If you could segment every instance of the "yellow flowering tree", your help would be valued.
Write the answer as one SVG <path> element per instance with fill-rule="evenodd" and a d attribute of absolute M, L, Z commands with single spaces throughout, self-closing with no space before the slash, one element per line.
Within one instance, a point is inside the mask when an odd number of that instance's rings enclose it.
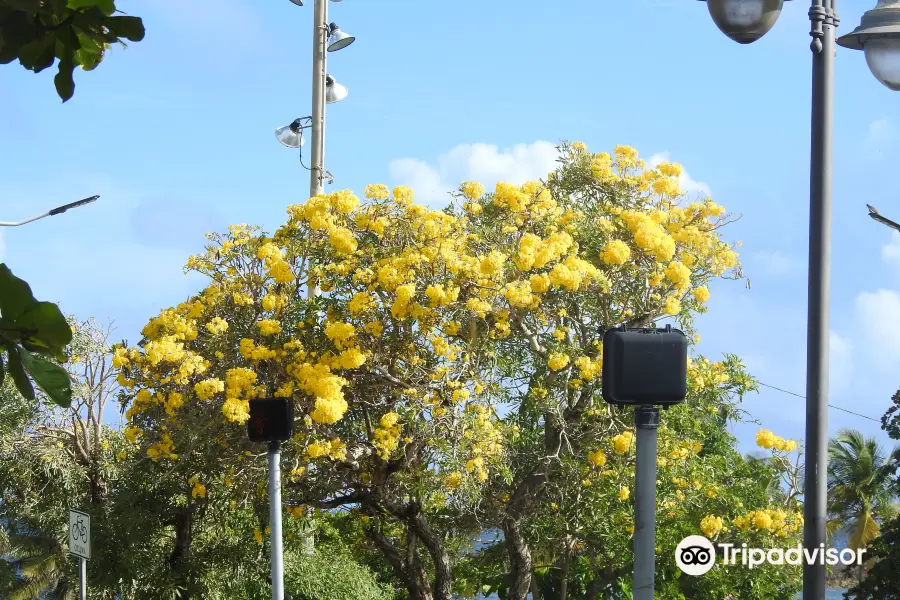
<path fill-rule="evenodd" d="M 674 548 L 686 536 L 703 534 L 716 542 L 747 543 L 752 547 L 795 547 L 802 526 L 797 501 L 777 486 L 778 478 L 786 473 L 795 444 L 783 439 L 768 460 L 745 459 L 736 448 L 736 440 L 727 430 L 727 422 L 742 418 L 741 397 L 756 386 L 735 356 L 727 355 L 723 361 L 692 360 L 689 370 L 689 396 L 686 404 L 664 411 L 659 430 L 657 500 L 657 595 L 661 598 L 706 597 L 742 597 L 771 598 L 790 597 L 799 585 L 799 569 L 768 565 L 749 571 L 744 568 L 717 569 L 701 578 L 682 578 L 674 560 Z M 576 427 L 570 427 L 555 470 L 548 475 L 521 522 L 521 534 L 534 560 L 531 585 L 544 598 L 598 598 L 605 589 L 624 596 L 629 588 L 632 568 L 635 437 L 628 413 L 601 405 L 588 411 Z M 458 580 L 466 584 L 462 595 L 469 595 L 486 584 L 504 596 L 509 581 L 496 575 L 504 568 L 499 558 L 485 551 L 458 567 Z M 543 440 L 535 434 L 529 442 L 524 432 L 519 443 L 507 450 L 512 457 Z M 494 481 L 499 489 L 489 495 L 503 498 L 508 492 L 504 482 Z"/>
<path fill-rule="evenodd" d="M 488 516 L 505 531 L 511 564 L 511 598 L 522 599 L 530 586 L 532 563 L 521 526 L 574 439 L 580 453 L 585 419 L 595 419 L 587 434 L 626 428 L 622 417 L 600 408 L 601 330 L 624 323 L 633 326 L 672 316 L 691 334 L 693 314 L 704 311 L 711 279 L 740 276 L 735 249 L 720 239 L 718 229 L 729 221 L 722 208 L 709 200 L 687 201 L 678 186 L 679 165 L 666 163 L 648 169 L 632 148 L 620 146 L 610 155 L 562 145 L 560 166 L 545 182 L 499 183 L 490 194 L 474 181 L 462 184 L 454 206 L 439 212 L 415 203 L 408 187 L 367 186 L 365 204 L 348 191 L 319 196 L 288 208 L 288 221 L 270 236 L 248 225 L 210 236 L 206 253 L 191 258 L 186 268 L 209 276 L 209 285 L 200 293 L 148 322 L 140 345 L 115 351 L 121 384 L 133 391 L 125 436 L 155 464 L 212 494 L 216 483 L 228 479 L 228 493 L 242 500 L 264 498 L 264 462 L 255 458 L 243 432 L 250 398 L 291 397 L 298 415 L 293 439 L 282 450 L 288 473 L 287 501 L 322 508 L 353 506 L 368 520 L 367 533 L 415 598 L 451 598 L 452 561 L 436 523 L 448 518 L 473 525 L 472 514 Z M 434 584 L 423 582 L 423 556 L 429 561 Z M 323 296 L 307 300 L 306 290 L 317 284 Z M 482 497 L 494 485 L 502 492 Z"/>
<path fill-rule="evenodd" d="M 508 312 L 509 332 L 500 332 L 501 375 L 503 384 L 497 398 L 515 408 L 505 421 L 520 432 L 509 443 L 511 474 L 497 481 L 499 489 L 492 495 L 511 564 L 509 598 L 523 600 L 530 590 L 533 562 L 523 523 L 539 508 L 542 491 L 569 454 L 587 452 L 591 439 L 601 431 L 619 434 L 630 426 L 628 415 L 607 410 L 599 396 L 603 330 L 618 326 L 646 326 L 663 318 L 674 318 L 689 335 L 693 335 L 693 315 L 705 311 L 711 280 L 741 277 L 735 248 L 721 239 L 718 231 L 730 221 L 724 209 L 707 198 L 691 200 L 679 188 L 680 165 L 666 162 L 650 169 L 631 147 L 619 146 L 611 153 L 592 154 L 581 145 L 561 146 L 560 166 L 532 200 L 526 188 L 499 185 L 493 194 L 467 201 L 473 229 L 493 249 L 510 257 L 506 284 L 498 293 L 507 301 L 498 310 Z M 552 202 L 552 210 L 546 211 L 539 194 Z"/>

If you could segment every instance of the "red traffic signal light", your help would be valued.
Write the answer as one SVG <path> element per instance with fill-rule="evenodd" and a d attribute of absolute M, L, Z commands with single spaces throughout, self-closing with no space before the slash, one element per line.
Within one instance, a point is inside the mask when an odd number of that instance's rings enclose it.
<path fill-rule="evenodd" d="M 683 402 L 687 394 L 687 339 L 683 332 L 668 325 L 664 328 L 627 329 L 621 328 L 607 330 L 603 336 L 602 394 L 606 402 L 617 405 L 645 405 L 666 406 Z"/>
<path fill-rule="evenodd" d="M 273 398 L 271 399 L 250 399 L 249 404 L 250 417 L 247 423 L 249 441 L 257 442 L 286 441 L 291 437 L 293 420 L 293 403 L 290 398 Z"/>

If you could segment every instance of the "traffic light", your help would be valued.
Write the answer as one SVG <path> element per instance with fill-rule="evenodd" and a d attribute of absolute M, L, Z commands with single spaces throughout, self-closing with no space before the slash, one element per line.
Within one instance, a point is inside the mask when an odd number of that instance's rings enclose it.
<path fill-rule="evenodd" d="M 603 346 L 602 391 L 604 399 L 609 403 L 617 405 L 648 405 L 667 406 L 683 402 L 687 394 L 687 340 L 683 332 L 668 325 L 662 329 L 652 328 L 633 329 L 619 328 L 607 330 L 604 334 Z"/>
<path fill-rule="evenodd" d="M 285 441 L 291 437 L 293 420 L 293 404 L 291 398 L 274 398 L 270 399 L 250 399 L 249 404 L 250 417 L 247 423 L 249 441 L 256 442 Z"/>

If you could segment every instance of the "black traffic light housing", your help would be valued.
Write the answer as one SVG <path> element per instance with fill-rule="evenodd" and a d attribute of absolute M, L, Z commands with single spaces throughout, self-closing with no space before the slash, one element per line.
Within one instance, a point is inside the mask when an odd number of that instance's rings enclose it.
<path fill-rule="evenodd" d="M 270 399 L 250 399 L 249 404 L 249 411 L 250 415 L 247 426 L 249 440 L 253 442 L 261 442 L 284 441 L 289 440 L 292 434 L 293 416 L 293 401 L 289 398 L 272 398 Z"/>
<path fill-rule="evenodd" d="M 683 332 L 668 325 L 664 328 L 642 328 L 636 329 L 618 328 L 605 331 L 603 339 L 602 393 L 607 402 L 618 406 L 643 405 L 670 406 L 683 402 L 687 394 L 687 339 Z"/>

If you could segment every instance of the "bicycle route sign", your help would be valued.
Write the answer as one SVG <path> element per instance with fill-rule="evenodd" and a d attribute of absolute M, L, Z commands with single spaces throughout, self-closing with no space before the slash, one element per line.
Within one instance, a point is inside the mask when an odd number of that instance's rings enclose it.
<path fill-rule="evenodd" d="M 90 559 L 90 516 L 86 513 L 75 510 L 69 510 L 69 537 L 68 541 L 69 553 L 86 559 Z"/>

